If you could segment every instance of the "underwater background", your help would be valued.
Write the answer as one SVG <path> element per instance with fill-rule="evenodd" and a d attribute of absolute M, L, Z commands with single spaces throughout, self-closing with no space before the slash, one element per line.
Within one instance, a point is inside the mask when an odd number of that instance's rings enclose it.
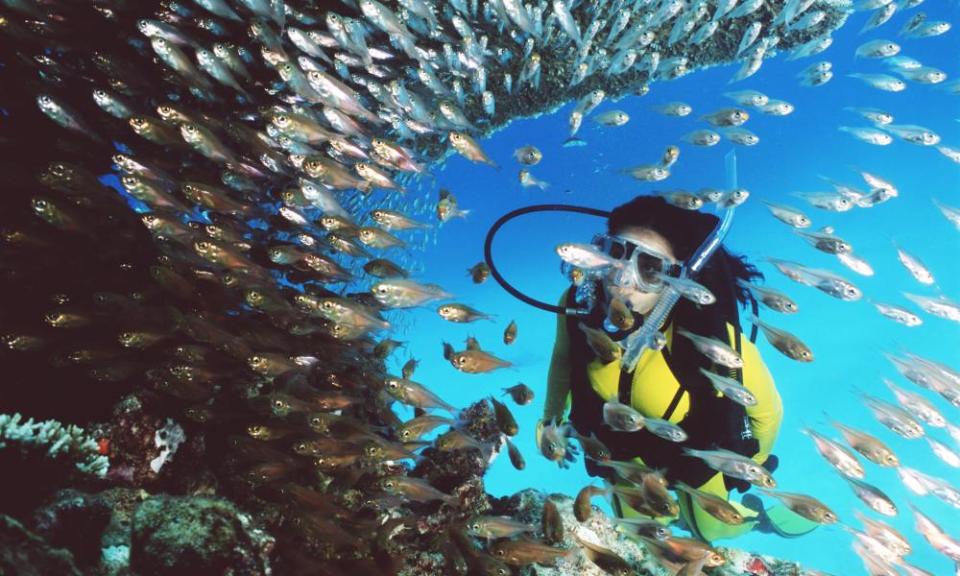
<path fill-rule="evenodd" d="M 406 266 L 417 281 L 435 283 L 464 303 L 496 317 L 467 324 L 452 324 L 437 316 L 436 304 L 382 313 L 392 326 L 365 344 L 392 338 L 406 343 L 385 360 L 387 374 L 398 374 L 410 357 L 420 361 L 413 377 L 453 406 L 464 408 L 523 381 L 536 397 L 528 406 L 509 405 L 521 429 L 513 441 L 525 457 L 526 468 L 517 471 L 504 456 L 495 458 L 481 485 L 492 497 L 507 497 L 527 488 L 572 496 L 593 480 L 584 472 L 582 455 L 566 470 L 541 456 L 533 438 L 542 410 L 557 318 L 513 299 L 493 278 L 475 285 L 466 270 L 483 260 L 483 243 L 489 227 L 507 211 L 534 204 L 571 204 L 609 210 L 639 194 L 728 186 L 725 158 L 735 148 L 737 181 L 751 196 L 737 211 L 725 247 L 761 268 L 767 285 L 790 294 L 801 310 L 789 317 L 761 308 L 761 318 L 800 337 L 814 351 L 815 361 L 804 365 L 782 355 L 759 334 L 757 342 L 784 402 L 784 419 L 776 445 L 778 489 L 814 495 L 854 527 L 854 510 L 871 514 L 801 431 L 809 427 L 839 440 L 830 418 L 883 438 L 905 465 L 960 487 L 960 470 L 937 458 L 926 440 L 899 438 L 875 420 L 860 393 L 895 401 L 883 378 L 928 397 L 955 426 L 960 408 L 902 378 L 885 354 L 913 353 L 959 369 L 960 323 L 921 312 L 903 292 L 960 300 L 960 228 L 944 218 L 934 201 L 960 207 L 960 164 L 932 146 L 915 145 L 895 137 L 890 145 L 874 147 L 837 128 L 868 123 L 845 107 L 875 107 L 891 113 L 897 125 L 921 125 L 939 134 L 943 145 L 960 150 L 960 104 L 955 83 L 960 71 L 960 5 L 953 1 L 928 0 L 896 14 L 880 28 L 857 34 L 872 12 L 855 11 L 833 35 L 833 44 L 819 55 L 790 61 L 784 52 L 768 59 L 754 76 L 729 84 L 741 63 L 698 69 L 671 81 L 650 81 L 648 94 L 604 100 L 578 130 L 583 146 L 565 146 L 573 101 L 535 118 L 519 118 L 477 141 L 497 167 L 474 163 L 455 153 L 428 164 L 447 147 L 440 138 L 422 149 L 428 174 L 405 179 L 407 194 L 342 192 L 342 203 L 355 216 L 386 204 L 434 226 L 404 235 L 410 247 L 378 252 Z M 0 58 L 0 143 L 9 191 L 0 201 L 0 220 L 5 232 L 22 228 L 47 239 L 24 248 L 7 239 L 2 255 L 4 309 L 0 313 L 2 334 L 37 333 L 38 317 L 50 308 L 50 297 L 66 293 L 71 307 L 96 290 L 137 291 L 154 256 L 153 240 L 136 219 L 155 210 L 123 189 L 117 171 L 37 111 L 32 99 L 73 61 L 41 63 L 42 74 L 21 77 L 28 57 L 58 57 L 55 49 L 43 52 L 43 35 L 66 34 L 75 45 L 89 41 L 91 53 L 111 42 L 80 27 L 69 32 L 41 27 L 37 43 L 26 48 L 8 22 L 42 21 L 16 1 L 2 2 L 5 31 Z M 135 427 L 119 400 L 140 389 L 160 388 L 160 401 L 152 400 L 149 445 L 169 414 L 182 423 L 189 439 L 205 425 L 226 436 L 236 425 L 229 414 L 271 385 L 258 382 L 221 405 L 201 393 L 175 393 L 126 373 L 130 358 L 106 354 L 97 364 L 125 376 L 89 379 L 86 366 L 51 365 L 49 350 L 21 352 L 6 343 L 0 412 L 78 424 L 109 438 L 109 427 L 95 424 L 113 419 L 114 450 L 120 450 L 117 429 Z M 539 300 L 554 303 L 570 282 L 561 272 L 556 244 L 587 241 L 606 224 L 600 218 L 549 211 L 513 219 L 499 232 L 491 250 L 496 267 L 513 286 Z M 30 208 L 39 171 L 61 157 L 85 165 L 124 201 L 110 208 L 120 214 L 80 231 L 60 231 L 50 238 Z M 233 335 L 287 356 L 317 354 L 322 372 L 360 381 L 382 379 L 366 347 L 324 340 L 292 346 L 265 317 L 271 314 L 208 291 L 200 308 L 219 311 Z M 918 496 L 903 487 L 895 471 L 866 462 L 867 480 L 889 494 L 901 511 L 888 521 L 914 543 L 908 561 L 936 575 L 954 574 L 955 563 L 928 545 L 915 529 L 909 502 L 955 537 L 960 536 L 959 510 L 932 496 Z M 717 544 L 801 562 L 804 567 L 839 575 L 864 573 L 863 563 L 850 548 L 852 536 L 834 524 L 794 540 L 758 533 Z M 282 514 L 253 497 L 250 487 L 225 489 L 190 464 L 215 460 L 233 450 L 212 433 L 203 450 L 194 445 L 171 457 L 171 471 L 144 481 L 134 463 L 132 477 L 109 480 L 182 494 L 216 494 L 254 503 L 247 508 L 287 530 Z M 794 105 L 793 113 L 775 117 L 752 110 L 745 126 L 761 139 L 755 146 L 735 146 L 727 139 L 712 147 L 691 146 L 682 136 L 707 126 L 700 116 L 735 104 L 722 93 L 749 88 Z M 0 513 L 27 518 L 46 487 L 91 489 L 89 482 L 10 457 L 17 438 L 0 439 L 3 469 L 12 483 L 0 500 Z M 855 57 L 857 46 L 880 37 L 898 42 L 904 54 L 947 73 L 942 85 L 909 82 L 901 93 L 876 90 L 848 73 L 890 73 L 879 59 Z M 861 276 L 811 245 L 771 215 L 762 200 L 794 206 L 813 219 L 812 231 L 828 225 L 874 268 L 874 276 Z M 829 191 L 827 178 L 866 190 L 857 168 L 895 184 L 899 195 L 874 207 L 835 212 L 814 208 L 792 193 Z M 842 301 L 786 278 L 764 259 L 779 258 L 839 273 L 864 291 L 860 301 Z M 443 341 L 459 349 L 468 335 L 513 366 L 485 374 L 461 373 L 442 357 Z M 276 212 L 282 204 L 275 196 L 263 202 L 264 215 L 246 222 L 255 232 L 244 237 L 263 261 L 263 247 L 294 238 Z M 669 144 L 682 150 L 666 181 L 638 182 L 620 170 L 658 162 Z M 919 10 L 954 27 L 932 38 L 906 38 L 896 33 Z M 897 260 L 897 246 L 920 258 L 937 279 L 934 286 L 920 285 Z M 881 316 L 870 301 L 901 305 L 921 315 L 922 325 L 911 328 Z M 467 216 L 437 223 L 436 200 L 441 187 L 453 192 Z M 833 78 L 821 86 L 802 86 L 798 75 L 815 61 L 830 61 Z M 352 267 L 357 280 L 324 286 L 341 295 L 368 292 L 373 280 Z M 363 419 L 388 427 L 378 395 L 364 392 Z M 540 148 L 544 160 L 532 167 L 518 165 L 513 151 L 528 144 Z M 601 127 L 591 117 L 616 108 L 630 114 L 624 126 Z M 694 113 L 680 118 L 660 114 L 652 108 L 678 100 L 691 104 Z M 53 348 L 58 355 L 103 335 L 95 328 Z M 218 383 L 245 381 L 250 376 L 241 368 L 216 366 Z M 927 435 L 960 452 L 960 443 L 943 428 L 924 427 Z M 292 294 L 311 283 L 275 272 L 270 276 Z M 522 187 L 517 174 L 524 167 L 549 187 Z M 216 408 L 209 419 L 180 416 L 203 402 Z M 120 306 L 110 322 L 135 321 L 139 309 Z M 171 166 L 188 153 L 174 147 L 155 156 Z M 104 149 L 126 153 L 137 148 L 110 136 Z M 327 9 L 357 10 L 354 2 L 309 6 L 320 15 Z M 519 328 L 515 343 L 503 345 L 503 331 L 512 319 Z M 211 223 L 208 211 L 194 209 L 182 222 Z M 157 308 L 180 306 L 191 298 L 156 297 Z M 413 409 L 395 404 L 387 407 L 403 421 L 413 417 Z M 99 252 L 112 266 L 88 267 L 90 252 Z M 94 450 L 120 469 L 107 443 Z M 69 80 L 56 88 L 63 97 L 73 99 Z M 497 102 L 501 115 L 512 109 L 507 96 Z M 159 364 L 167 358 L 158 353 L 140 361 Z M 218 478 L 237 471 L 229 465 L 215 470 Z M 81 111 L 90 119 L 97 110 L 88 101 Z M 275 573 L 299 573 L 281 562 Z M 25 2 L 48 10 L 55 3 Z M 362 480 L 353 488 L 363 494 L 368 486 Z M 609 505 L 593 500 L 607 514 Z"/>
<path fill-rule="evenodd" d="M 421 381 L 438 383 L 450 402 L 463 403 L 523 381 L 539 395 L 531 405 L 514 409 L 521 431 L 513 442 L 528 456 L 526 470 L 516 472 L 505 457 L 497 459 L 484 480 L 491 494 L 507 495 L 530 485 L 573 495 L 592 480 L 584 471 L 581 458 L 566 471 L 538 455 L 533 432 L 542 407 L 557 318 L 514 299 L 491 279 L 477 287 L 463 271 L 483 259 L 483 243 L 490 225 L 511 210 L 533 204 L 573 204 L 609 210 L 639 194 L 726 186 L 724 156 L 735 148 L 739 185 L 750 191 L 750 199 L 739 208 L 724 245 L 759 267 L 766 277 L 763 284 L 790 294 L 801 310 L 789 317 L 761 308 L 761 318 L 800 337 L 814 351 L 815 361 L 805 365 L 784 357 L 758 335 L 758 344 L 784 402 L 784 419 L 774 451 L 780 458 L 777 489 L 812 493 L 836 510 L 842 521 L 863 506 L 844 481 L 818 454 L 802 428 L 811 427 L 839 440 L 825 415 L 884 438 L 905 464 L 958 485 L 960 472 L 937 459 L 924 441 L 901 439 L 881 426 L 864 405 L 858 390 L 893 401 L 881 378 L 908 385 L 884 355 L 906 350 L 956 366 L 960 324 L 922 314 L 924 324 L 909 328 L 881 316 L 867 299 L 914 308 L 901 292 L 936 295 L 938 290 L 918 284 L 898 261 L 894 243 L 922 259 L 946 296 L 960 295 L 960 232 L 940 214 L 933 201 L 960 203 L 960 166 L 932 148 L 896 140 L 888 146 L 872 146 L 837 130 L 839 126 L 866 125 L 844 107 L 875 107 L 893 114 L 895 123 L 919 124 L 935 130 L 947 145 L 960 141 L 960 106 L 955 95 L 937 87 L 912 84 L 901 93 L 882 92 L 846 75 L 855 72 L 885 72 L 877 61 L 855 58 L 856 46 L 875 38 L 892 38 L 910 13 L 897 14 L 884 27 L 858 35 L 869 14 L 857 13 L 835 34 L 833 45 L 820 55 L 792 62 L 777 56 L 748 80 L 727 84 L 739 65 L 720 66 L 652 85 L 649 94 L 600 104 L 594 114 L 618 108 L 631 115 L 623 127 L 603 128 L 586 121 L 579 135 L 587 146 L 563 148 L 568 132 L 567 117 L 574 103 L 541 118 L 517 120 L 483 142 L 489 156 L 504 167 L 500 172 L 453 156 L 436 175 L 437 186 L 450 188 L 470 215 L 447 223 L 423 252 L 423 276 L 444 286 L 461 301 L 497 316 L 496 321 L 451 326 L 428 308 L 410 314 L 412 324 L 398 338 L 410 343 L 393 358 L 395 372 L 411 356 L 422 360 L 416 375 Z M 491 248 L 496 266 L 511 284 L 534 299 L 555 304 L 568 284 L 553 248 L 562 242 L 586 242 L 606 226 L 602 218 L 549 211 L 522 216 L 505 224 Z M 698 116 L 732 104 L 722 93 L 749 88 L 795 105 L 796 110 L 785 118 L 753 113 L 745 125 L 761 138 L 757 146 L 737 148 L 725 140 L 709 149 L 683 144 L 679 137 L 705 124 Z M 838 527 L 827 527 L 793 540 L 770 534 L 753 534 L 721 543 L 802 561 L 806 566 L 837 574 L 861 574 L 863 564 L 849 548 L 851 537 Z M 862 188 L 856 167 L 895 182 L 901 196 L 879 206 L 836 213 L 811 207 L 791 193 L 829 190 L 822 176 Z M 771 215 L 761 200 L 796 206 L 813 220 L 812 230 L 829 225 L 875 268 L 875 277 L 862 277 L 844 267 L 834 256 L 817 251 Z M 847 303 L 791 281 L 763 260 L 770 256 L 834 271 L 864 290 L 864 300 Z M 481 378 L 456 371 L 446 363 L 429 361 L 439 355 L 441 340 L 457 345 L 468 335 L 516 366 Z M 894 471 L 870 465 L 867 478 L 898 502 L 913 502 L 944 527 L 960 528 L 956 509 L 930 498 L 920 499 L 901 486 Z M 956 69 L 960 40 L 952 32 L 936 38 L 901 41 L 902 53 L 948 72 Z M 656 161 L 668 144 L 681 144 L 681 155 L 665 182 L 639 183 L 617 170 Z M 551 185 L 545 190 L 520 186 L 513 151 L 527 144 L 540 147 L 544 159 L 530 171 Z M 834 79 L 820 87 L 800 87 L 797 76 L 813 59 L 833 62 Z M 935 574 L 952 574 L 952 562 L 922 544 L 910 555 L 915 564 Z M 957 3 L 923 3 L 931 18 L 957 23 L 960 13 Z M 650 108 L 678 100 L 692 105 L 693 113 L 683 119 L 661 115 Z M 518 339 L 509 347 L 502 345 L 502 332 L 511 319 L 518 321 Z M 902 513 L 890 523 L 905 534 L 912 532 L 913 518 Z M 957 408 L 931 395 L 950 421 L 957 422 Z M 942 429 L 927 429 L 929 435 L 960 449 Z M 741 322 L 748 328 L 749 310 L 741 310 Z"/>

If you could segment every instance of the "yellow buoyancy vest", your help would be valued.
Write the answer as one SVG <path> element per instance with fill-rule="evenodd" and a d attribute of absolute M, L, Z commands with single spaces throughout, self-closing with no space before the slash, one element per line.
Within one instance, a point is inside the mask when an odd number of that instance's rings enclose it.
<path fill-rule="evenodd" d="M 755 345 L 746 338 L 742 338 L 741 355 L 743 362 L 743 384 L 757 399 L 757 404 L 746 409 L 752 431 L 759 444 L 759 453 L 753 458 L 760 463 L 764 462 L 772 449 L 782 418 L 782 403 L 772 378 Z M 646 417 L 663 418 L 680 387 L 662 352 L 648 349 L 641 356 L 634 372 L 631 393 L 631 406 Z M 620 360 L 604 365 L 600 360 L 594 359 L 587 364 L 587 376 L 593 390 L 605 400 L 612 400 L 618 397 L 621 368 Z M 676 424 L 685 418 L 690 408 L 689 392 L 684 391 L 676 407 L 668 419 Z M 665 332 L 668 350 L 672 349 L 673 329 L 671 324 Z M 728 336 L 732 344 L 735 333 L 733 326 L 727 323 Z"/>

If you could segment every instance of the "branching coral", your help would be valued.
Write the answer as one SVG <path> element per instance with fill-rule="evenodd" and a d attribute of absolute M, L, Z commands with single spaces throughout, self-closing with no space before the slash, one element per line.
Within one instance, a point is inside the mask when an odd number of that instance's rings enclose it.
<path fill-rule="evenodd" d="M 100 477 L 105 476 L 109 468 L 108 458 L 100 454 L 96 440 L 87 435 L 83 429 L 74 425 L 67 425 L 55 420 L 36 422 L 31 418 L 22 423 L 23 416 L 18 414 L 0 414 L 0 450 L 17 449 L 24 453 L 45 451 L 45 456 L 54 460 L 73 460 L 79 472 Z"/>

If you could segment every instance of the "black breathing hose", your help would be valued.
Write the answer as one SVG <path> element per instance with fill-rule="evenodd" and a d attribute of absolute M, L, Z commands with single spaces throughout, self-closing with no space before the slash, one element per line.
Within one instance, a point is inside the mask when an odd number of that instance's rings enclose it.
<path fill-rule="evenodd" d="M 494 279 L 511 295 L 529 305 L 551 313 L 566 315 L 582 314 L 586 312 L 575 308 L 563 307 L 536 300 L 519 291 L 503 278 L 496 267 L 492 257 L 492 242 L 497 232 L 506 222 L 515 218 L 529 213 L 558 211 L 579 213 L 606 218 L 610 215 L 609 211 L 586 207 L 562 204 L 544 204 L 524 207 L 509 212 L 500 217 L 490 228 L 487 234 L 484 245 L 484 259 Z"/>

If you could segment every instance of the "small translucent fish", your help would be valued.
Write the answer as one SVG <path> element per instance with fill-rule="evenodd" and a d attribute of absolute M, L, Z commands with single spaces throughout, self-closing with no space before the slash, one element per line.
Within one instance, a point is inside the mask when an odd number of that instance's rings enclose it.
<path fill-rule="evenodd" d="M 525 469 L 526 464 L 522 454 L 515 444 L 508 439 L 510 438 L 505 438 L 504 440 L 507 447 L 509 459 L 513 467 L 517 470 L 521 470 Z M 546 507 L 544 509 L 546 512 Z"/>
<path fill-rule="evenodd" d="M 542 153 L 536 146 L 528 145 L 517 149 L 514 152 L 514 157 L 519 163 L 527 165 L 536 165 L 542 160 Z"/>
<path fill-rule="evenodd" d="M 712 130 L 706 129 L 700 129 L 688 133 L 681 137 L 683 141 L 693 145 L 707 147 L 713 146 L 719 143 L 721 139 L 721 135 Z"/>
<path fill-rule="evenodd" d="M 956 322 L 960 322 L 960 303 L 956 303 L 942 295 L 936 298 L 903 292 L 904 296 L 909 299 L 917 305 L 925 312 L 934 316 Z"/>
<path fill-rule="evenodd" d="M 729 208 L 741 205 L 750 197 L 750 193 L 748 190 L 741 188 L 734 188 L 736 189 L 726 190 L 717 202 L 717 206 L 720 208 Z"/>
<path fill-rule="evenodd" d="M 729 127 L 718 129 L 721 135 L 733 143 L 743 146 L 753 146 L 758 144 L 760 140 L 756 134 L 746 128 L 740 127 Z"/>
<path fill-rule="evenodd" d="M 934 204 L 947 220 L 956 227 L 957 230 L 960 230 L 960 208 L 946 205 L 935 199 L 933 199 Z"/>
<path fill-rule="evenodd" d="M 935 279 L 929 269 L 916 257 L 905 251 L 894 243 L 894 245 L 900 262 L 914 278 L 918 282 L 925 285 L 931 285 L 935 283 Z"/>
<path fill-rule="evenodd" d="M 664 283 L 671 286 L 679 292 L 681 296 L 699 305 L 709 305 L 716 302 L 716 297 L 709 289 L 693 280 L 686 278 L 676 278 L 664 275 L 660 277 Z"/>
<path fill-rule="evenodd" d="M 449 418 L 437 416 L 429 414 L 423 414 L 405 422 L 396 429 L 396 437 L 402 442 L 413 442 L 418 440 L 423 436 L 440 426 L 452 426 L 455 422 Z"/>
<path fill-rule="evenodd" d="M 688 494 L 699 507 L 715 518 L 726 524 L 733 525 L 738 525 L 743 523 L 744 519 L 737 509 L 724 498 L 694 488 L 682 482 L 677 482 L 675 486 L 677 490 Z"/>
<path fill-rule="evenodd" d="M 874 271 L 871 265 L 865 260 L 850 252 L 837 254 L 838 260 L 845 266 L 851 270 L 861 275 L 870 277 L 874 275 Z"/>
<path fill-rule="evenodd" d="M 597 544 L 583 540 L 580 536 L 575 534 L 574 539 L 579 548 L 590 561 L 606 573 L 618 576 L 625 576 L 633 572 L 631 565 L 613 551 Z M 669 2 L 664 5 L 670 5 Z"/>
<path fill-rule="evenodd" d="M 376 248 L 381 248 L 404 247 L 407 243 L 386 231 L 376 227 L 360 227 L 357 232 L 357 237 L 364 245 Z"/>
<path fill-rule="evenodd" d="M 817 450 L 826 461 L 844 476 L 850 478 L 861 479 L 865 477 L 865 471 L 855 455 L 842 445 L 826 437 L 811 429 L 804 429 L 803 432 L 813 440 L 816 446 Z"/>
<path fill-rule="evenodd" d="M 791 195 L 803 199 L 814 207 L 833 212 L 847 212 L 855 207 L 854 203 L 849 199 L 841 194 L 828 192 L 796 192 Z"/>
<path fill-rule="evenodd" d="M 512 366 L 511 363 L 500 359 L 486 352 L 479 350 L 464 350 L 466 351 L 456 352 L 450 360 L 450 363 L 458 370 L 470 374 L 483 373 L 498 369 Z"/>
<path fill-rule="evenodd" d="M 923 66 L 923 67 L 912 69 L 898 69 L 895 71 L 907 80 L 921 84 L 926 84 L 930 85 L 939 84 L 947 80 L 947 74 L 943 71 L 933 67 Z"/>
<path fill-rule="evenodd" d="M 408 499 L 420 502 L 429 502 L 439 500 L 453 507 L 459 506 L 459 499 L 454 496 L 441 492 L 422 479 L 398 475 L 383 477 L 378 484 L 385 492 L 402 496 Z"/>
<path fill-rule="evenodd" d="M 693 109 L 690 105 L 683 102 L 671 102 L 663 105 L 653 107 L 653 110 L 659 113 L 669 116 L 682 117 L 687 116 L 692 113 Z"/>
<path fill-rule="evenodd" d="M 598 115 L 593 118 L 594 122 L 603 126 L 612 127 L 617 127 L 625 125 L 630 120 L 630 116 L 627 113 L 620 110 L 611 110 Z"/>
<path fill-rule="evenodd" d="M 505 329 L 503 336 L 503 341 L 505 345 L 509 345 L 513 343 L 517 336 L 517 326 L 516 321 L 512 320 Z"/>
<path fill-rule="evenodd" d="M 758 403 L 756 397 L 742 384 L 738 381 L 732 378 L 711 372 L 701 367 L 699 371 L 710 380 L 716 390 L 731 400 L 743 406 L 748 407 L 754 406 Z"/>
<path fill-rule="evenodd" d="M 690 340 L 698 351 L 706 356 L 711 360 L 722 366 L 735 369 L 742 368 L 743 364 L 743 360 L 736 351 L 727 344 L 715 338 L 699 335 L 682 328 L 677 329 L 678 334 Z"/>
<path fill-rule="evenodd" d="M 480 146 L 470 136 L 465 133 L 457 132 L 450 132 L 449 137 L 451 144 L 455 150 L 468 159 L 473 162 L 486 164 L 494 167 L 498 167 L 497 163 L 490 159 Z"/>
<path fill-rule="evenodd" d="M 402 213 L 394 210 L 382 209 L 370 210 L 369 216 L 376 222 L 382 226 L 385 230 L 407 230 L 429 228 L 429 224 L 419 222 L 408 217 Z"/>
<path fill-rule="evenodd" d="M 897 515 L 897 507 L 889 497 L 878 488 L 858 479 L 848 477 L 847 480 L 857 497 L 875 511 L 890 517 Z"/>
<path fill-rule="evenodd" d="M 614 430 L 621 432 L 634 432 L 643 429 L 646 419 L 644 416 L 631 407 L 614 400 L 604 402 L 603 409 L 603 417 L 605 424 Z"/>
<path fill-rule="evenodd" d="M 447 411 L 454 415 L 458 412 L 456 408 L 445 402 L 423 385 L 412 381 L 390 376 L 384 380 L 384 388 L 386 392 L 398 400 L 411 406 L 423 409 L 434 408 L 439 408 Z"/>
<path fill-rule="evenodd" d="M 641 165 L 630 168 L 624 169 L 622 171 L 637 180 L 651 182 L 665 180 L 670 174 L 670 170 L 662 165 L 648 164 L 646 165 Z"/>
<path fill-rule="evenodd" d="M 489 399 L 494 408 L 495 419 L 498 427 L 502 433 L 508 436 L 515 436 L 518 431 L 518 426 L 516 421 L 509 409 L 504 403 L 500 402 L 492 396 Z"/>
<path fill-rule="evenodd" d="M 769 342 L 778 350 L 789 358 L 803 362 L 810 362 L 814 359 L 812 351 L 798 338 L 792 334 L 784 330 L 776 328 L 760 320 L 755 316 L 751 316 L 750 321 L 759 327 Z"/>
<path fill-rule="evenodd" d="M 906 89 L 906 83 L 902 80 L 895 77 L 883 74 L 851 73 L 846 76 L 858 79 L 864 82 L 870 86 L 877 89 L 890 92 L 899 92 Z"/>
<path fill-rule="evenodd" d="M 942 413 L 938 410 L 934 404 L 919 394 L 904 389 L 898 386 L 888 379 L 884 378 L 883 382 L 892 392 L 900 405 L 912 416 L 918 420 L 932 427 L 943 428 L 946 424 L 946 420 Z"/>
<path fill-rule="evenodd" d="M 442 223 L 446 222 L 455 217 L 465 218 L 469 214 L 470 210 L 466 210 L 460 209 L 456 198 L 449 190 L 441 188 L 439 192 L 440 197 L 438 202 L 436 211 L 438 218 Z"/>
<path fill-rule="evenodd" d="M 877 28 L 886 23 L 894 14 L 897 10 L 897 3 L 891 2 L 876 9 L 861 29 L 859 33 L 863 33 Z"/>
<path fill-rule="evenodd" d="M 591 516 L 593 511 L 593 507 L 590 500 L 595 496 L 608 494 L 609 490 L 590 485 L 583 487 L 577 494 L 573 504 L 573 509 L 574 515 L 578 522 L 586 522 Z"/>
<path fill-rule="evenodd" d="M 924 146 L 933 146 L 939 143 L 941 139 L 940 136 L 931 130 L 922 126 L 914 125 L 898 125 L 891 124 L 884 126 L 884 129 L 894 134 L 904 141 L 914 144 Z"/>
<path fill-rule="evenodd" d="M 861 127 L 839 126 L 838 130 L 845 132 L 850 134 L 859 140 L 872 145 L 883 146 L 890 145 L 893 141 L 893 137 L 889 134 L 880 129 L 868 127 Z"/>
<path fill-rule="evenodd" d="M 512 538 L 526 532 L 534 532 L 536 527 L 518 521 L 506 516 L 475 516 L 467 520 L 466 524 L 467 532 L 472 535 L 489 540 L 500 538 Z"/>
<path fill-rule="evenodd" d="M 902 307 L 878 302 L 871 302 L 882 315 L 908 327 L 915 327 L 922 324 L 922 319 L 912 312 Z"/>
<path fill-rule="evenodd" d="M 604 330 L 591 328 L 580 322 L 577 327 L 586 335 L 587 344 L 604 365 L 618 360 L 622 355 L 623 350 L 620 345 L 612 340 Z"/>
<path fill-rule="evenodd" d="M 519 405 L 528 405 L 534 398 L 534 391 L 522 383 L 518 383 L 518 384 L 508 388 L 503 388 L 505 394 L 509 394 L 513 400 L 515 402 Z"/>
<path fill-rule="evenodd" d="M 930 518 L 924 515 L 915 507 L 911 505 L 914 514 L 916 530 L 921 534 L 934 549 L 954 561 L 960 561 L 960 541 L 950 536 Z"/>
<path fill-rule="evenodd" d="M 799 210 L 785 205 L 773 203 L 768 201 L 762 201 L 770 211 L 772 215 L 781 221 L 795 228 L 808 228 L 813 223 L 808 217 Z"/>
<path fill-rule="evenodd" d="M 760 302 L 767 307 L 778 312 L 790 314 L 798 312 L 799 309 L 797 305 L 790 297 L 783 293 L 770 288 L 762 287 L 749 283 L 741 279 L 737 279 L 737 284 L 742 287 L 751 291 Z"/>
<path fill-rule="evenodd" d="M 848 253 L 852 251 L 852 246 L 848 243 L 832 233 L 818 232 L 808 232 L 795 230 L 795 232 L 806 240 L 814 247 L 823 252 L 836 255 Z"/>
<path fill-rule="evenodd" d="M 414 281 L 402 278 L 390 278 L 374 284 L 371 288 L 371 292 L 378 301 L 385 306 L 393 308 L 406 308 L 415 307 L 436 300 L 451 298 L 453 296 L 434 284 L 421 284 Z"/>
<path fill-rule="evenodd" d="M 952 161 L 956 163 L 960 163 L 960 149 L 942 145 L 937 146 L 937 150 L 946 157 Z"/>
<path fill-rule="evenodd" d="M 621 330 L 630 330 L 636 321 L 634 316 L 623 299 L 614 296 L 609 303 L 607 311 L 607 320 L 616 327 Z"/>
<path fill-rule="evenodd" d="M 471 322 L 482 319 L 493 320 L 493 316 L 481 312 L 469 306 L 462 304 L 451 303 L 439 306 L 437 310 L 440 317 L 448 321 L 458 323 L 464 323 Z"/>
<path fill-rule="evenodd" d="M 791 114 L 795 108 L 792 104 L 782 100 L 769 100 L 767 104 L 760 106 L 759 109 L 765 114 L 775 116 L 785 116 Z"/>
<path fill-rule="evenodd" d="M 848 426 L 836 421 L 831 421 L 831 424 L 840 431 L 846 442 L 855 450 L 873 463 L 886 467 L 895 467 L 900 465 L 899 460 L 893 451 L 884 443 L 879 439 L 874 436 Z"/>
<path fill-rule="evenodd" d="M 749 113 L 744 110 L 736 108 L 724 108 L 703 116 L 700 118 L 715 126 L 725 127 L 730 126 L 739 126 L 744 123 L 749 119 Z"/>
<path fill-rule="evenodd" d="M 661 160 L 661 165 L 666 168 L 671 167 L 677 160 L 680 154 L 680 150 L 678 146 L 673 145 L 669 145 L 665 148 L 663 156 Z"/>
<path fill-rule="evenodd" d="M 703 206 L 703 199 L 696 194 L 684 191 L 664 191 L 659 193 L 660 196 L 667 200 L 668 203 L 681 208 L 689 210 L 697 210 Z"/>
<path fill-rule="evenodd" d="M 597 247 L 591 244 L 573 243 L 565 243 L 557 246 L 556 251 L 562 260 L 567 263 L 582 269 L 591 270 L 619 265 L 620 261 L 603 252 Z"/>
<path fill-rule="evenodd" d="M 700 459 L 713 469 L 733 477 L 745 480 L 753 484 L 767 488 L 776 488 L 776 483 L 770 474 L 761 466 L 748 457 L 724 449 L 712 450 L 699 450 L 684 448 L 683 451 L 686 455 Z"/>
<path fill-rule="evenodd" d="M 536 187 L 541 190 L 545 190 L 549 187 L 549 183 L 539 179 L 534 176 L 526 169 L 521 169 L 518 178 L 522 187 L 527 188 L 532 187 Z"/>
<path fill-rule="evenodd" d="M 769 97 L 759 91 L 753 90 L 741 90 L 739 91 L 726 92 L 722 95 L 731 99 L 741 106 L 760 107 L 767 105 L 769 101 Z"/>
<path fill-rule="evenodd" d="M 538 448 L 541 452 L 548 460 L 560 463 L 562 467 L 567 454 L 568 444 L 567 440 L 568 424 L 559 425 L 553 422 L 549 422 L 542 427 L 542 432 L 536 438 Z"/>
<path fill-rule="evenodd" d="M 413 373 L 417 371 L 417 367 L 420 363 L 416 358 L 408 359 L 400 369 L 400 377 L 406 380 L 413 378 Z"/>
<path fill-rule="evenodd" d="M 666 420 L 654 418 L 645 418 L 643 427 L 651 433 L 659 437 L 672 442 L 684 442 L 688 437 L 687 433 L 679 426 Z"/>
<path fill-rule="evenodd" d="M 892 41 L 881 39 L 876 39 L 865 43 L 859 46 L 855 52 L 856 57 L 861 58 L 884 58 L 896 55 L 900 52 L 900 46 Z"/>
<path fill-rule="evenodd" d="M 921 425 L 906 411 L 889 403 L 867 395 L 863 395 L 864 402 L 874 415 L 879 422 L 895 433 L 906 439 L 916 439 L 924 436 L 925 432 Z"/>
<path fill-rule="evenodd" d="M 827 505 L 813 497 L 804 494 L 784 492 L 777 492 L 761 489 L 764 494 L 776 498 L 785 504 L 790 510 L 807 519 L 822 524 L 831 524 L 838 522 L 838 516 Z"/>
<path fill-rule="evenodd" d="M 954 468 L 960 468 L 960 454 L 945 444 L 927 436 L 927 440 L 930 445 L 933 452 L 941 461 Z"/>
<path fill-rule="evenodd" d="M 893 115 L 877 108 L 863 107 L 846 107 L 843 109 L 857 114 L 876 125 L 886 125 L 892 123 L 894 119 Z"/>

